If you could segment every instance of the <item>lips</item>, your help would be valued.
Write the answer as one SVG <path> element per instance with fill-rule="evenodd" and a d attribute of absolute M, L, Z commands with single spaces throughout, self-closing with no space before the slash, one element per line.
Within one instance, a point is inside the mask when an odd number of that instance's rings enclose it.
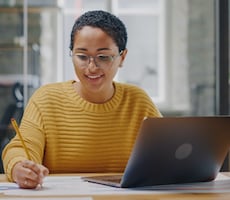
<path fill-rule="evenodd" d="M 87 78 L 92 79 L 97 79 L 103 76 L 101 75 L 87 75 L 86 74 Z"/>

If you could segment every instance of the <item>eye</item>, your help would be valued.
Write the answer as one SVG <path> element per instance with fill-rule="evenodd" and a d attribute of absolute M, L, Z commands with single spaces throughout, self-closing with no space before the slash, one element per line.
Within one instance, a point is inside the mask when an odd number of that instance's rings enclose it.
<path fill-rule="evenodd" d="M 98 55 L 97 58 L 98 60 L 104 62 L 108 62 L 112 61 L 112 56 L 106 55 Z"/>
<path fill-rule="evenodd" d="M 88 60 L 88 56 L 83 54 L 75 54 L 75 55 L 79 60 L 86 61 Z"/>

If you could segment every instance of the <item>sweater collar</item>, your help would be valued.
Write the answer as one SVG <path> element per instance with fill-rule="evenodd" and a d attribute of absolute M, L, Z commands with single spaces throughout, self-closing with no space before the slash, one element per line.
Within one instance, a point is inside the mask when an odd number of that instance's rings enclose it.
<path fill-rule="evenodd" d="M 78 95 L 73 86 L 73 84 L 75 81 L 76 80 L 72 80 L 67 82 L 67 88 L 65 88 L 69 91 L 66 93 L 70 94 L 70 96 L 75 104 L 80 107 L 86 111 L 91 112 L 103 113 L 104 112 L 109 112 L 117 108 L 121 102 L 123 94 L 123 88 L 122 88 L 120 83 L 114 82 L 114 86 L 115 90 L 113 97 L 108 101 L 100 104 L 94 103 L 89 102 L 84 99 L 79 95 Z"/>

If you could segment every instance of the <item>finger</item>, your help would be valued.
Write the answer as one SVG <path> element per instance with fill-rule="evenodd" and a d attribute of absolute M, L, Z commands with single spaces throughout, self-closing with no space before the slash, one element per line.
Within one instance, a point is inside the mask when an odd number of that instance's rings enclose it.
<path fill-rule="evenodd" d="M 32 161 L 28 160 L 22 162 L 24 168 L 28 168 L 35 172 L 35 173 L 39 174 L 40 173 L 40 169 L 39 165 Z"/>
<path fill-rule="evenodd" d="M 42 179 L 44 178 L 42 174 L 41 176 L 41 170 L 38 164 L 35 163 L 31 161 L 26 161 L 22 163 L 24 168 L 24 177 L 28 180 L 30 180 L 30 182 L 34 182 L 34 183 L 38 184 L 42 183 Z"/>
<path fill-rule="evenodd" d="M 48 167 L 47 169 L 45 166 L 41 165 L 39 165 L 41 172 L 42 176 L 44 177 L 48 175 L 49 173 Z"/>
<path fill-rule="evenodd" d="M 36 188 L 38 184 L 37 183 L 32 181 L 28 179 L 25 179 L 23 182 L 19 183 L 19 187 L 25 189 L 32 189 Z"/>

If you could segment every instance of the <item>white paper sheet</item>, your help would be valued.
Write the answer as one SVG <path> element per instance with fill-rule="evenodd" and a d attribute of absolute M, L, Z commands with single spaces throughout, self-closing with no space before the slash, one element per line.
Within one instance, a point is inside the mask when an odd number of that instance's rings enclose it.
<path fill-rule="evenodd" d="M 127 194 L 157 194 L 164 193 L 162 194 L 171 193 L 226 193 L 230 193 L 230 177 L 224 176 L 226 175 L 219 174 L 216 179 L 216 180 L 211 182 L 184 184 L 168 185 L 164 185 L 144 188 L 128 189 L 117 188 L 88 182 L 84 181 L 78 176 L 48 176 L 44 181 L 42 188 L 32 189 L 20 189 L 16 184 L 12 183 L 4 182 L 0 183 L 0 192 L 8 196 L 35 196 L 39 197 L 44 196 L 55 196 L 59 197 L 70 196 L 80 196 L 103 195 L 110 194 L 114 195 Z"/>

